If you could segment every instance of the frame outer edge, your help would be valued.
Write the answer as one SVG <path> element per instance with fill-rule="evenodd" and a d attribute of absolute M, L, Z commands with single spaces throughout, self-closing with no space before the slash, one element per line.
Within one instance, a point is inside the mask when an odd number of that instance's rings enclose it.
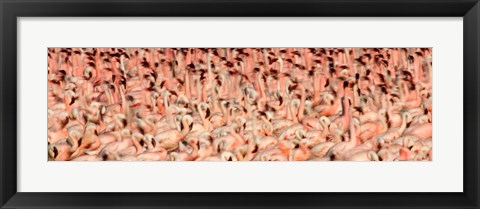
<path fill-rule="evenodd" d="M 3 94 L 4 89 L 2 83 L 3 85 L 3 72 L 5 68 L 5 64 L 3 58 L 3 47 L 0 47 L 0 208 L 7 202 L 8 198 L 6 194 L 5 182 L 7 181 L 4 169 L 5 158 L 4 153 L 5 149 L 4 142 L 5 137 L 4 136 L 4 132 L 3 125 L 4 121 L 3 100 L 4 92 Z M 4 25 L 4 2 L 0 0 L 0 45 L 3 45 Z"/>
<path fill-rule="evenodd" d="M 0 166 L 0 209 L 6 202 L 6 201 L 4 197 L 4 190 L 3 192 L 5 178 L 3 170 L 3 151 L 4 147 L 3 142 L 4 137 L 3 136 L 3 128 L 1 124 L 3 123 L 3 104 L 2 106 L 3 100 L 3 87 L 0 86 L 0 153 Z M 3 24 L 3 16 L 4 12 L 3 1 L 0 1 L 0 44 L 3 45 L 3 33 L 4 29 Z M 3 47 L 0 47 L 0 84 L 3 83 L 3 79 L 2 73 L 4 68 L 3 55 L 2 50 L 3 52 Z"/>
<path fill-rule="evenodd" d="M 14 2 L 4 0 L 0 0 L 0 20 L 1 24 L 0 37 L 0 61 L 1 65 L 0 74 L 0 157 L 0 207 L 4 208 L 9 200 L 17 194 L 17 148 L 16 144 L 17 140 L 17 114 L 17 84 L 16 56 L 17 48 L 16 50 L 17 40 L 16 36 L 17 22 L 17 11 Z M 11 53 L 6 53 L 7 49 L 13 49 Z M 7 30 L 12 28 L 15 30 Z M 14 79 L 6 79 L 8 78 L 16 78 Z M 8 89 L 13 88 L 14 90 Z"/>
<path fill-rule="evenodd" d="M 5 79 L 5 75 L 16 76 L 16 48 L 17 44 L 15 35 L 17 26 L 10 26 L 17 23 L 15 20 L 18 14 L 18 8 L 14 6 L 12 2 L 7 2 L 0 0 L 0 92 L 0 208 L 9 207 L 17 207 L 14 205 L 6 206 L 7 201 L 14 196 L 19 197 L 18 192 L 15 196 L 16 190 L 16 173 L 16 140 L 12 138 L 17 136 L 16 130 L 9 129 L 7 128 L 16 127 L 17 119 L 12 122 L 6 123 L 12 117 L 16 117 L 17 110 L 16 91 L 8 91 L 6 87 L 12 87 L 17 88 L 17 81 Z M 469 180 L 469 184 L 464 184 L 464 191 L 469 200 L 473 202 L 475 208 L 479 207 L 479 198 L 478 194 L 479 184 L 478 168 L 479 158 L 479 143 L 477 142 L 480 131 L 478 126 L 478 121 L 480 114 L 478 110 L 478 106 L 480 99 L 478 97 L 480 77 L 478 72 L 479 68 L 479 60 L 478 60 L 480 49 L 479 41 L 480 29 L 480 3 L 477 2 L 465 15 L 464 20 L 464 73 L 468 72 L 469 77 L 464 76 L 464 88 L 470 88 L 469 93 L 474 93 L 474 97 L 464 97 L 464 102 L 472 102 L 468 105 L 464 104 L 465 110 L 472 110 L 476 111 L 469 116 L 464 118 L 465 123 L 464 128 L 464 150 L 468 150 L 469 157 L 465 157 L 464 162 L 464 172 L 470 168 L 472 172 L 464 175 L 464 183 L 467 177 Z M 8 49 L 14 49 L 12 54 L 5 54 L 3 48 Z M 13 31 L 5 31 L 6 28 L 15 28 Z M 14 39 L 8 41 L 6 37 L 13 37 Z M 466 58 L 467 53 L 471 55 L 470 58 Z M 9 101 L 9 99 L 14 99 L 14 101 Z M 6 112 L 7 108 L 9 108 L 9 112 Z M 471 140 L 468 144 L 465 142 Z"/>
<path fill-rule="evenodd" d="M 479 109 L 480 99 L 479 95 L 480 89 L 480 84 L 479 86 L 480 78 L 480 50 L 480 3 L 477 2 L 474 8 L 475 9 L 476 17 L 475 32 L 476 30 L 476 42 L 474 46 L 476 47 L 476 54 L 475 52 L 476 57 L 475 61 L 476 61 L 476 73 L 477 71 L 476 82 L 477 86 L 476 91 L 477 98 L 476 109 L 477 112 L 476 117 L 476 124 L 478 125 L 480 118 L 480 113 Z M 477 143 L 476 150 L 476 172 L 475 174 L 476 178 L 474 179 L 475 183 L 475 191 L 473 199 L 475 200 L 475 204 L 477 208 L 480 206 L 480 194 L 478 190 L 480 189 L 480 165 L 479 167 L 480 159 L 480 153 L 479 155 L 480 147 L 480 143 L 478 142 L 480 134 L 480 130 L 477 126 L 476 134 L 476 138 L 475 142 Z"/>
<path fill-rule="evenodd" d="M 480 65 L 479 57 L 480 53 L 480 40 L 479 42 L 480 36 L 480 3 L 477 2 L 476 6 L 476 41 L 477 39 L 476 48 L 476 53 L 477 57 L 476 61 L 477 83 L 477 114 L 476 118 L 477 118 L 476 124 L 478 125 L 478 123 L 480 119 L 480 111 L 478 110 L 480 102 L 480 98 L 478 97 L 480 86 L 477 82 L 480 82 L 480 75 L 479 71 Z M 480 147 L 480 143 L 478 142 L 480 134 L 480 128 L 479 130 L 477 126 L 477 131 L 476 135 L 477 137 L 476 143 L 477 141 L 476 151 L 477 149 L 476 155 L 477 153 L 476 160 L 477 165 L 476 174 L 476 182 L 475 186 L 476 190 L 475 194 L 474 199 L 476 199 L 475 203 L 478 208 L 480 205 L 480 195 L 478 190 L 480 189 L 480 175 L 479 177 L 480 172 L 480 168 L 479 164 L 480 160 L 480 153 L 479 155 Z"/>
<path fill-rule="evenodd" d="M 474 111 L 468 114 L 464 114 L 464 178 L 463 186 L 466 197 L 478 208 L 480 199 L 478 191 L 480 187 L 479 180 L 479 159 L 480 143 L 478 142 L 480 134 L 480 129 L 478 126 L 478 122 L 480 118 L 480 113 L 479 108 L 480 100 L 479 96 L 480 88 L 479 82 L 480 82 L 479 63 L 480 55 L 480 3 L 477 2 L 464 16 L 464 25 L 463 29 L 464 37 L 464 90 L 464 111 Z M 465 172 L 470 171 L 470 173 Z"/>

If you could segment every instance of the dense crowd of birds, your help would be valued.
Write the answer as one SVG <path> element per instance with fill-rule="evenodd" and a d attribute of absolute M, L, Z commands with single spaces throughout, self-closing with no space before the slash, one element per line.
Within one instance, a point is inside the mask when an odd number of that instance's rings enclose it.
<path fill-rule="evenodd" d="M 48 48 L 48 159 L 59 161 L 95 161 L 108 160 L 131 161 L 314 161 L 342 160 L 347 161 L 391 161 L 432 160 L 432 48 Z"/>

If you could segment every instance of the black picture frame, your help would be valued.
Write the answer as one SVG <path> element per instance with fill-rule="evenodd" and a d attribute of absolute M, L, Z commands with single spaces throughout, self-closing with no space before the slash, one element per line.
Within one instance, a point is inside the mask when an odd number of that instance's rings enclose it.
<path fill-rule="evenodd" d="M 1 65 L 0 76 L 0 149 L 0 208 L 479 208 L 479 134 L 479 103 L 479 69 L 480 5 L 477 0 L 298 0 L 243 0 L 154 0 L 108 0 L 90 1 L 68 0 L 0 0 L 1 35 L 0 60 Z M 33 193 L 17 192 L 17 17 L 50 17 L 78 16 L 101 17 L 150 16 L 248 16 L 252 17 L 263 16 L 344 16 L 348 17 L 365 16 L 377 17 L 388 16 L 438 17 L 449 16 L 463 17 L 464 93 L 464 110 L 463 115 L 464 133 L 463 182 L 464 192 L 456 193 Z"/>

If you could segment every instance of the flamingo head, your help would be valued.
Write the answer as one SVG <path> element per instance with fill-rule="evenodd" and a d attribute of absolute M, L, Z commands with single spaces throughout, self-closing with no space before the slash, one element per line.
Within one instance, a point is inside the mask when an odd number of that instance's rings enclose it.
<path fill-rule="evenodd" d="M 48 148 L 48 152 L 49 160 L 55 160 L 55 159 L 58 155 L 59 154 L 58 150 L 53 144 L 49 144 Z"/>
<path fill-rule="evenodd" d="M 156 147 L 157 144 L 155 140 L 154 141 L 154 136 L 150 134 L 145 134 L 143 138 L 144 145 L 145 144 L 146 144 L 148 149 L 152 149 Z"/>
<path fill-rule="evenodd" d="M 225 151 L 221 153 L 221 160 L 224 161 L 238 161 L 237 158 L 232 152 Z"/>

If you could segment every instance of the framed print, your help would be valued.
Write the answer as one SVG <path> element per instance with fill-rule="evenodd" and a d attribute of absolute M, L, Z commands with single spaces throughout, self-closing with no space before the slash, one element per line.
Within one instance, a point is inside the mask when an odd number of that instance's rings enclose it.
<path fill-rule="evenodd" d="M 1 74 L 1 198 L 1 208 L 140 208 L 197 208 L 208 207 L 231 208 L 369 208 L 478 208 L 478 100 L 479 4 L 474 0 L 456 2 L 439 0 L 409 2 L 395 1 L 256 1 L 82 1 L 1 1 Z"/>

